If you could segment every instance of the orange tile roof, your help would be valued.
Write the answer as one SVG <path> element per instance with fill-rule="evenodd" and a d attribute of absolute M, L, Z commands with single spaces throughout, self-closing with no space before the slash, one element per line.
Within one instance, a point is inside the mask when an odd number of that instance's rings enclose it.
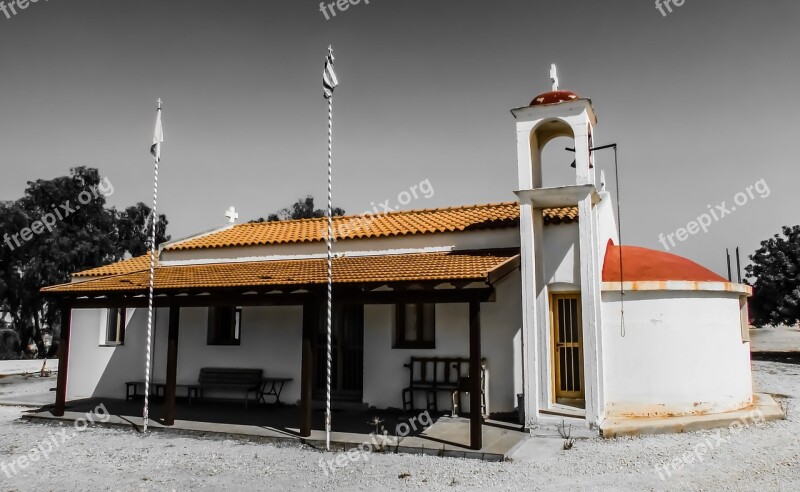
<path fill-rule="evenodd" d="M 519 218 L 519 205 L 515 202 L 435 209 L 391 212 L 373 216 L 355 216 L 335 217 L 333 223 L 335 239 L 374 238 L 418 234 L 449 232 L 517 226 Z M 177 242 L 167 246 L 166 251 L 220 248 L 323 241 L 327 232 L 327 218 L 317 218 L 277 222 L 239 224 L 223 230 Z M 545 209 L 545 224 L 569 223 L 577 221 L 578 213 L 576 208 Z"/>
<path fill-rule="evenodd" d="M 358 216 L 338 217 L 334 219 L 334 231 L 338 239 L 359 237 L 372 238 L 402 235 L 517 226 L 519 217 L 519 208 L 516 202 L 423 210 L 393 212 L 374 217 L 371 221 Z M 327 220 L 323 218 L 276 222 L 243 224 L 209 234 L 188 239 L 168 246 L 164 249 L 169 251 L 263 245 L 298 242 L 323 241 L 327 230 Z M 145 255 L 73 274 L 76 281 L 105 276 L 132 273 L 149 269 L 149 255 Z M 551 208 L 544 211 L 545 224 L 552 225 L 573 223 L 578 221 L 578 208 Z"/>
<path fill-rule="evenodd" d="M 566 207 L 560 208 L 545 209 L 543 213 L 544 215 L 544 221 L 545 225 L 553 225 L 574 223 L 578 221 L 579 211 L 577 207 Z"/>
<path fill-rule="evenodd" d="M 80 272 L 73 275 L 73 277 L 78 278 L 100 277 L 104 276 L 115 275 L 130 273 L 149 269 L 150 265 L 150 255 L 143 255 L 141 256 L 132 258 L 100 267 Z"/>
<path fill-rule="evenodd" d="M 475 252 L 451 252 L 377 256 L 343 257 L 334 259 L 334 283 L 341 284 L 440 281 L 452 280 L 471 281 L 488 281 L 490 274 L 501 266 L 518 258 L 518 252 L 487 253 Z M 273 286 L 325 285 L 327 281 L 326 259 L 306 259 L 302 260 L 289 260 L 178 266 L 162 266 L 157 268 L 155 288 L 161 291 L 182 291 L 195 289 Z M 110 292 L 145 292 L 149 285 L 149 271 L 143 271 L 104 277 L 79 282 L 43 288 L 43 293 L 84 294 Z"/>

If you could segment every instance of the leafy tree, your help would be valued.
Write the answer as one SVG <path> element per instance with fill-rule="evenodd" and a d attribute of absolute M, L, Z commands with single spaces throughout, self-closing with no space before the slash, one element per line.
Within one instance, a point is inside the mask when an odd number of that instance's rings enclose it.
<path fill-rule="evenodd" d="M 20 326 L 20 309 L 23 297 L 22 292 L 22 281 L 21 277 L 23 270 L 22 266 L 24 255 L 17 249 L 10 247 L 6 247 L 7 242 L 0 247 L 0 308 L 10 316 L 12 326 L 16 327 Z M 5 202 L 0 205 L 0 231 L 6 236 L 6 231 L 17 231 L 27 226 L 28 222 L 27 215 L 18 202 Z"/>
<path fill-rule="evenodd" d="M 800 226 L 789 227 L 785 225 L 782 229 L 782 236 L 778 234 L 767 240 L 761 242 L 761 246 L 750 258 L 752 264 L 746 267 L 747 281 L 755 290 L 750 302 L 751 317 L 755 326 L 774 325 L 784 324 L 790 326 L 800 324 Z"/>
<path fill-rule="evenodd" d="M 101 178 L 98 169 L 79 167 L 70 170 L 70 175 L 48 180 L 30 181 L 21 199 L 0 204 L 0 233 L 3 243 L 0 247 L 0 309 L 9 312 L 12 327 L 19 333 L 23 346 L 32 338 L 38 342 L 42 327 L 52 328 L 57 332 L 60 316 L 58 306 L 47 301 L 40 293 L 41 287 L 67 282 L 72 273 L 121 260 L 127 255 L 140 255 L 147 249 L 148 228 L 146 224 L 151 209 L 140 203 L 121 212 L 106 206 L 106 197 L 113 192 L 113 186 L 107 178 Z M 166 217 L 160 214 L 157 225 L 157 243 L 170 239 L 165 235 L 167 223 Z"/>
<path fill-rule="evenodd" d="M 117 235 L 116 242 L 118 255 L 127 253 L 133 256 L 140 256 L 149 251 L 149 247 L 152 223 L 150 219 L 151 208 L 140 202 L 135 205 L 127 208 L 118 214 L 117 221 Z M 165 215 L 160 214 L 156 227 L 156 243 L 160 244 L 170 239 L 166 234 L 166 229 L 168 222 Z"/>
<path fill-rule="evenodd" d="M 71 170 L 71 175 L 48 180 L 37 180 L 29 183 L 24 195 L 18 202 L 27 220 L 27 225 L 17 231 L 32 229 L 35 222 L 48 220 L 54 224 L 51 228 L 36 234 L 15 249 L 18 255 L 15 267 L 20 269 L 20 284 L 17 288 L 20 297 L 18 329 L 24 345 L 30 335 L 39 334 L 42 324 L 52 325 L 57 314 L 56 307 L 43 302 L 39 289 L 43 286 L 66 282 L 70 273 L 116 259 L 114 242 L 115 230 L 115 212 L 105 208 L 105 195 L 100 193 L 101 179 L 98 170 L 81 167 Z M 21 239 L 25 239 L 25 234 L 21 233 Z"/>
<path fill-rule="evenodd" d="M 0 360 L 19 357 L 18 356 L 20 349 L 19 335 L 13 330 L 8 328 L 0 327 Z"/>
<path fill-rule="evenodd" d="M 271 214 L 267 217 L 266 222 L 270 222 L 290 220 L 316 218 L 325 217 L 327 210 L 319 209 L 315 209 L 314 198 L 309 195 L 304 199 L 300 199 L 289 208 L 285 208 L 275 213 Z M 345 215 L 345 210 L 334 206 L 332 212 L 334 216 L 341 216 Z M 265 222 L 265 218 L 261 218 L 253 222 Z"/>

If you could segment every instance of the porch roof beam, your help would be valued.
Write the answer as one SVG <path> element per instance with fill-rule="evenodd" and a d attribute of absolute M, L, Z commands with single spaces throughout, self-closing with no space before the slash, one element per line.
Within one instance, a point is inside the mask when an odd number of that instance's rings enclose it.
<path fill-rule="evenodd" d="M 176 305 L 183 307 L 234 306 L 264 306 L 301 305 L 313 296 L 306 294 L 209 294 L 205 295 L 157 295 L 154 299 L 154 307 L 169 307 Z M 69 299 L 74 309 L 89 309 L 118 307 L 137 308 L 144 308 L 148 306 L 148 298 L 140 296 L 113 296 L 109 297 L 82 297 Z"/>
<path fill-rule="evenodd" d="M 495 298 L 495 292 L 493 288 L 476 288 L 474 289 L 452 289 L 430 290 L 406 290 L 361 292 L 357 291 L 338 291 L 339 302 L 355 304 L 401 304 L 424 303 L 437 303 L 441 304 L 452 303 L 467 303 L 476 299 L 482 302 L 493 302 Z M 334 290 L 334 297 L 338 292 Z"/>
<path fill-rule="evenodd" d="M 334 295 L 337 301 L 350 304 L 444 303 L 464 303 L 477 299 L 483 302 L 493 302 L 495 298 L 494 288 L 487 288 L 465 289 L 419 289 L 376 291 L 366 291 L 355 288 L 342 288 L 334 289 Z M 279 306 L 302 305 L 307 302 L 321 299 L 321 292 L 309 292 L 292 294 L 284 293 L 265 294 L 261 293 L 248 294 L 243 293 L 207 293 L 191 295 L 182 294 L 176 295 L 157 295 L 154 299 L 154 307 L 169 307 L 175 305 L 182 307 L 232 306 Z M 142 295 L 130 296 L 86 297 L 66 298 L 75 309 L 89 309 L 118 307 L 137 308 L 147 307 L 148 299 Z"/>

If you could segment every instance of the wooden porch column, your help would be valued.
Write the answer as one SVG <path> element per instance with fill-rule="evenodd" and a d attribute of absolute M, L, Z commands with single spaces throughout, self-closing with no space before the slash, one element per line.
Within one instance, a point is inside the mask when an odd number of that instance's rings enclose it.
<path fill-rule="evenodd" d="M 311 427 L 313 406 L 312 399 L 313 377 L 314 372 L 313 365 L 313 358 L 312 341 L 317 331 L 318 311 L 316 302 L 312 301 L 306 301 L 303 306 L 302 353 L 300 390 L 301 394 L 299 407 L 300 413 L 300 423 L 299 428 L 301 437 L 309 437 L 311 434 Z"/>
<path fill-rule="evenodd" d="M 470 409 L 470 448 L 476 450 L 482 448 L 482 428 L 483 420 L 482 416 L 481 343 L 480 304 L 480 300 L 471 300 L 469 306 L 469 346 L 470 360 L 469 367 Z"/>
<path fill-rule="evenodd" d="M 59 359 L 56 398 L 55 407 L 53 411 L 53 415 L 58 416 L 64 416 L 67 392 L 67 380 L 69 360 L 69 346 L 71 327 L 71 306 L 67 303 L 61 303 L 61 328 L 59 348 Z"/>
<path fill-rule="evenodd" d="M 175 415 L 176 383 L 178 356 L 178 348 L 180 309 L 180 305 L 171 305 L 169 309 L 169 322 L 166 373 L 166 384 L 164 396 L 164 414 L 163 418 L 164 424 L 170 426 L 174 425 Z"/>

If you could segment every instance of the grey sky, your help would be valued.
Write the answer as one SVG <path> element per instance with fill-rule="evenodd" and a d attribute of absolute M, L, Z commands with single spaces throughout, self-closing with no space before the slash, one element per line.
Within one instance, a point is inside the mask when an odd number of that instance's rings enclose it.
<path fill-rule="evenodd" d="M 34 3 L 8 20 L 0 12 L 0 166 L 0 199 L 17 199 L 28 180 L 59 176 L 76 164 L 97 167 L 116 185 L 111 204 L 122 206 L 151 199 L 152 169 L 147 151 L 152 135 L 156 98 L 163 97 L 165 134 L 160 201 L 174 238 L 225 224 L 224 211 L 234 204 L 245 221 L 265 215 L 311 193 L 322 205 L 326 186 L 326 107 L 319 78 L 327 44 L 335 46 L 340 84 L 335 97 L 335 203 L 356 214 L 427 179 L 435 186 L 435 197 L 414 202 L 403 208 L 424 208 L 513 200 L 516 177 L 514 121 L 508 109 L 524 105 L 549 87 L 549 64 L 558 63 L 562 87 L 593 99 L 599 119 L 595 142 L 620 144 L 623 232 L 626 243 L 660 249 L 658 234 L 673 232 L 707 210 L 764 178 L 772 195 L 754 200 L 672 250 L 724 273 L 724 248 L 740 245 L 746 255 L 784 224 L 799 224 L 796 185 L 800 177 L 796 151 L 800 105 L 797 98 L 800 3 L 790 0 L 763 2 L 689 0 L 664 18 L 650 1 L 373 0 L 352 7 L 326 22 L 317 1 L 93 0 L 57 0 Z M 568 168 L 571 156 L 550 149 L 553 168 Z M 597 156 L 614 189 L 612 153 Z"/>

